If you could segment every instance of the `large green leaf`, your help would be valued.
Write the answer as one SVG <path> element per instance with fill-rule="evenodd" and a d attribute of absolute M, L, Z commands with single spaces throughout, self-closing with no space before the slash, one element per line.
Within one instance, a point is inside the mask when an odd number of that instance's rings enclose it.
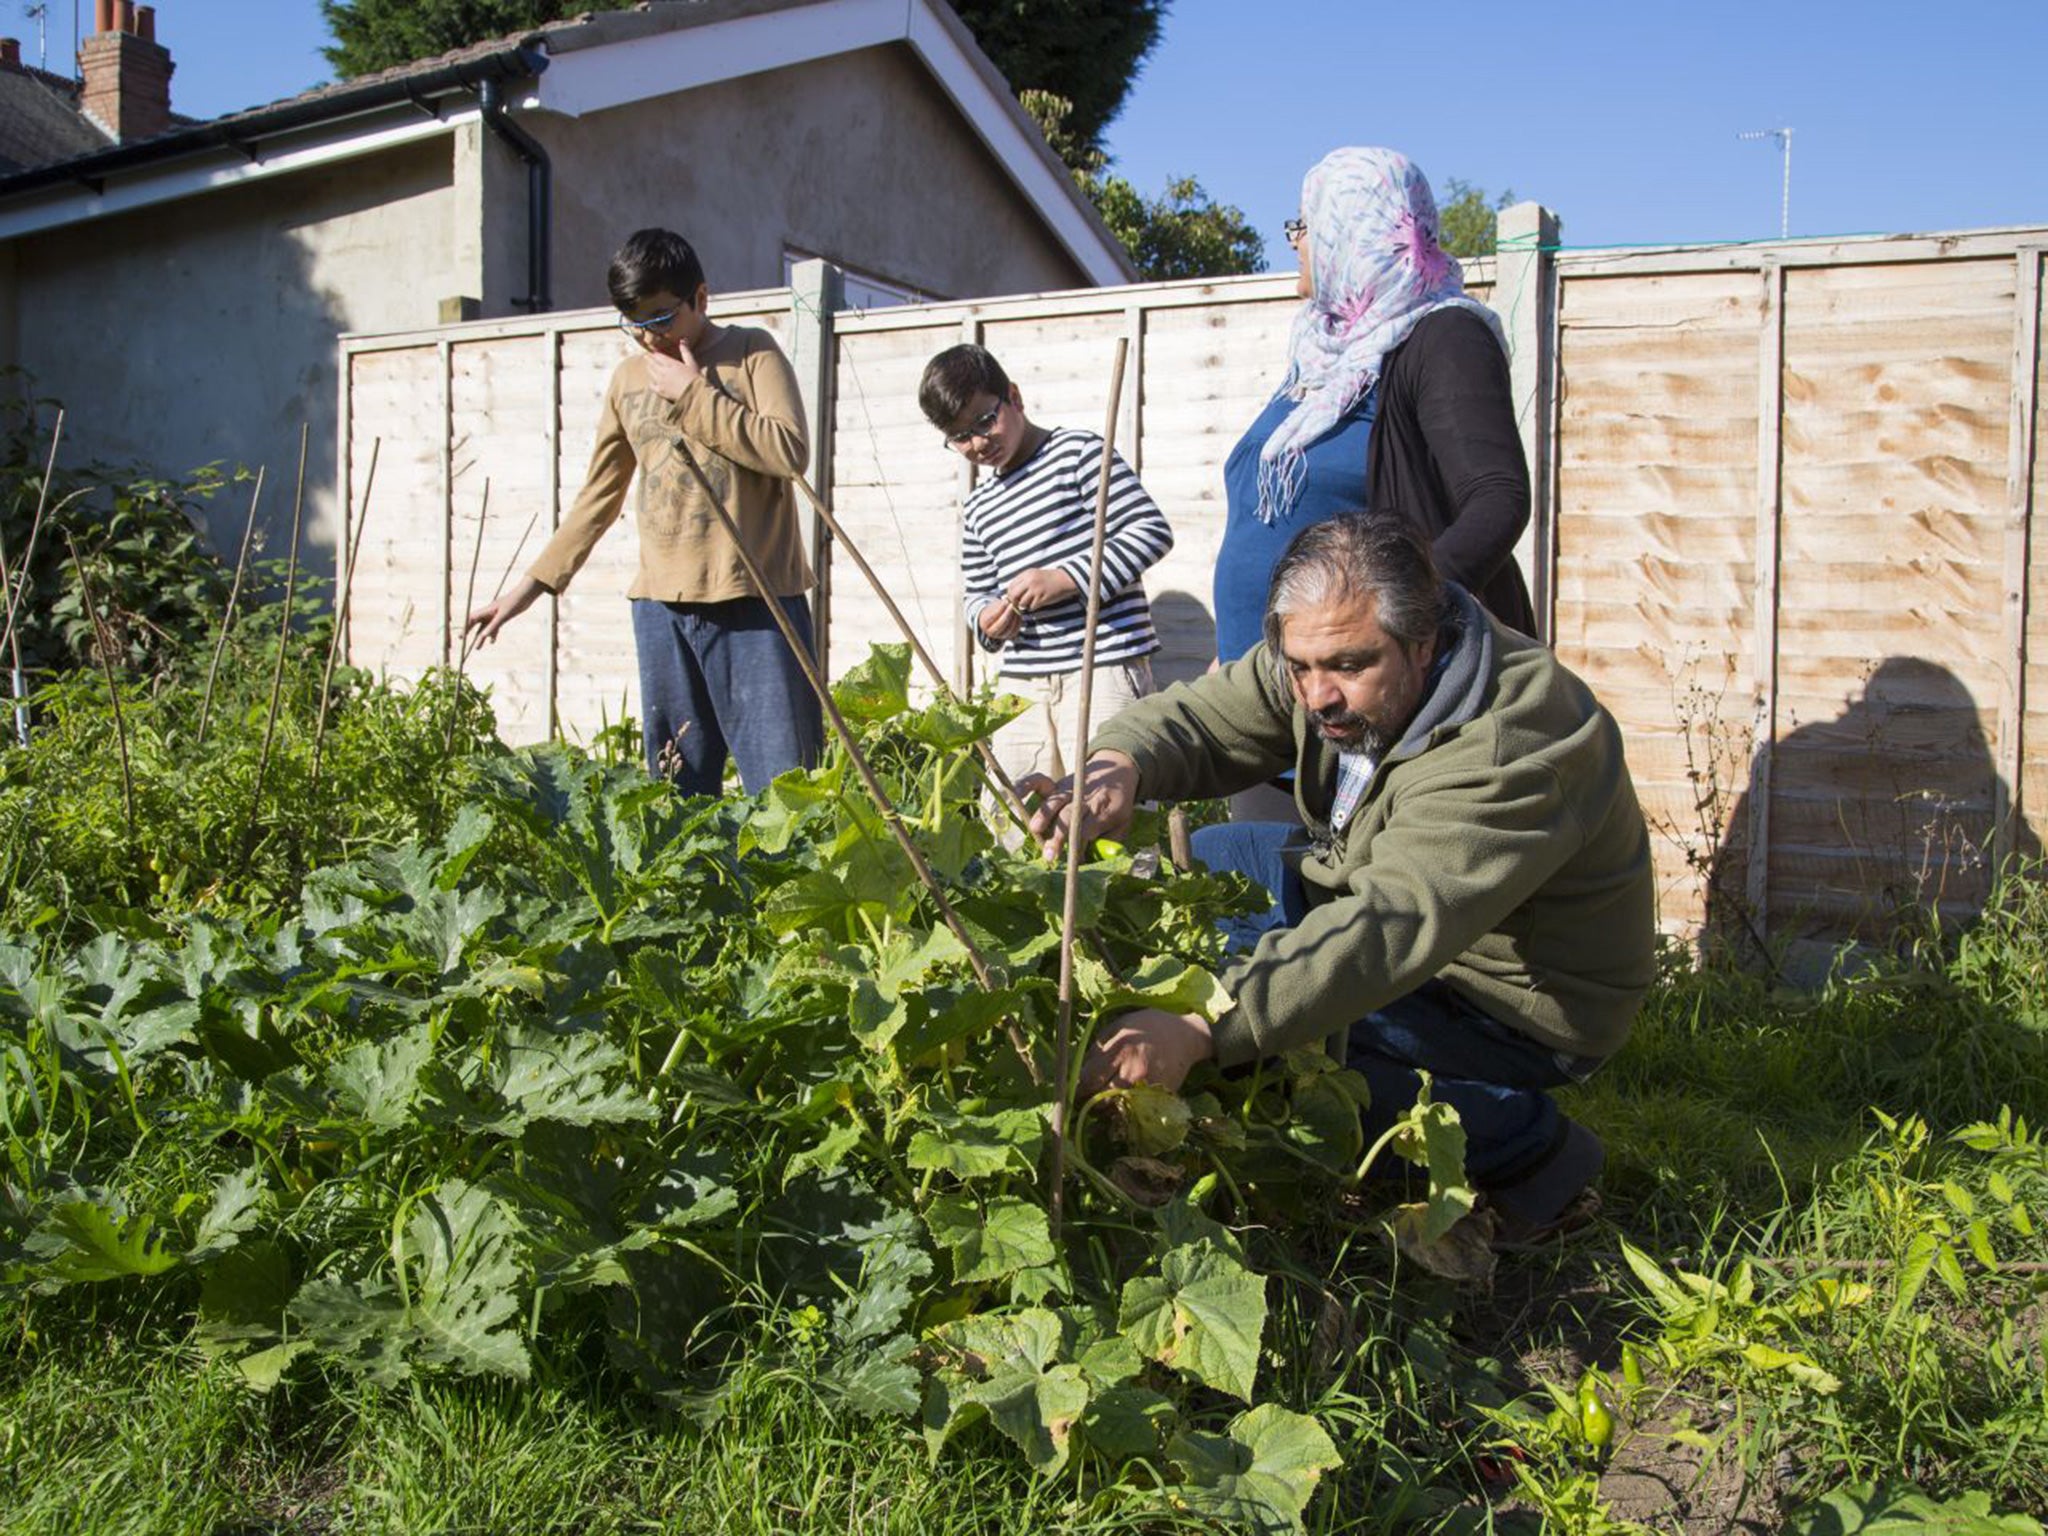
<path fill-rule="evenodd" d="M 913 1134 L 907 1157 L 912 1169 L 942 1171 L 967 1180 L 1008 1173 L 1032 1176 L 1042 1155 L 1049 1128 L 1042 1108 L 1024 1107 L 979 1114 L 964 1114 L 940 1104 L 930 1107 L 926 1127 Z"/>
<path fill-rule="evenodd" d="M 253 1166 L 223 1176 L 217 1181 L 214 1200 L 200 1223 L 193 1246 L 184 1257 L 186 1263 L 206 1263 L 225 1253 L 239 1243 L 244 1235 L 254 1229 L 265 1212 L 265 1188 L 261 1172 Z"/>
<path fill-rule="evenodd" d="M 1272 1404 L 1263 1404 L 1233 1418 L 1223 1435 L 1189 1432 L 1176 1437 L 1169 1453 L 1185 1474 L 1185 1482 L 1170 1491 L 1175 1503 L 1214 1519 L 1229 1529 L 1279 1534 L 1303 1532 L 1302 1514 L 1322 1474 L 1343 1464 L 1332 1441 L 1315 1419 Z"/>
<path fill-rule="evenodd" d="M 935 1241 L 952 1256 L 955 1282 L 963 1284 L 1004 1278 L 1030 1268 L 1051 1264 L 1056 1256 L 1045 1211 L 1036 1203 L 1015 1197 L 997 1196 L 981 1204 L 969 1196 L 948 1194 L 935 1199 L 923 1215 Z"/>
<path fill-rule="evenodd" d="M 1076 977 L 1089 1003 L 1102 1014 L 1146 1007 L 1174 1013 L 1195 1013 L 1214 1020 L 1234 1006 L 1232 997 L 1212 973 L 1174 958 L 1151 958 L 1120 981 L 1095 961 L 1077 965 Z"/>
<path fill-rule="evenodd" d="M 1988 1496 L 1978 1491 L 1965 1492 L 1950 1500 L 1935 1500 L 1910 1484 L 1891 1480 L 1847 1486 L 1789 1514 L 1783 1527 L 1786 1536 L 2043 1536 L 2043 1524 L 2026 1514 L 1993 1514 Z"/>
<path fill-rule="evenodd" d="M 972 1317 L 936 1332 L 934 1341 L 948 1356 L 949 1366 L 935 1380 L 926 1400 L 926 1436 L 935 1454 L 954 1430 L 986 1414 L 1006 1437 L 1018 1445 L 1034 1469 L 1044 1475 L 1058 1471 L 1067 1460 L 1074 1431 L 1092 1395 L 1083 1369 L 1065 1358 L 1068 1328 L 1056 1314 L 1039 1307 L 1008 1314 Z"/>
<path fill-rule="evenodd" d="M 430 1028 L 424 1023 L 384 1041 L 364 1041 L 343 1052 L 326 1070 L 325 1079 L 342 1111 L 379 1129 L 395 1129 L 410 1122 L 422 1072 L 433 1051 Z"/>
<path fill-rule="evenodd" d="M 525 1380 L 531 1361 L 513 1323 L 521 1311 L 521 1276 L 515 1220 L 494 1196 L 460 1180 L 449 1180 L 420 1204 L 404 1228 L 398 1256 L 405 1283 L 403 1290 L 383 1279 L 349 1282 L 327 1275 L 303 1287 L 289 1309 L 322 1351 L 375 1381 L 402 1381 L 418 1366 L 444 1366 L 463 1374 L 494 1374 Z"/>
<path fill-rule="evenodd" d="M 611 1081 L 624 1070 L 625 1056 L 618 1046 L 598 1034 L 553 1035 L 541 1030 L 510 1031 L 502 1040 L 491 1087 L 512 1110 L 493 1125 L 501 1133 L 514 1134 L 530 1122 L 543 1120 L 575 1125 L 629 1125 L 653 1121 L 659 1111 L 645 1097 L 626 1084 Z"/>
<path fill-rule="evenodd" d="M 834 701 L 845 720 L 857 727 L 889 721 L 904 713 L 909 703 L 910 651 L 908 644 L 873 644 L 868 657 L 847 671 L 832 687 Z"/>
<path fill-rule="evenodd" d="M 159 1274 L 177 1265 L 178 1257 L 168 1249 L 167 1236 L 142 1213 L 130 1214 L 125 1200 L 116 1192 L 99 1190 L 76 1190 L 59 1196 L 45 1210 L 42 1221 L 26 1242 L 27 1253 L 38 1262 L 45 1281 L 55 1286 Z"/>
<path fill-rule="evenodd" d="M 1158 1276 L 1138 1277 L 1125 1284 L 1119 1315 L 1119 1328 L 1144 1355 L 1244 1401 L 1251 1401 L 1267 1308 L 1264 1279 L 1251 1271 L 1239 1258 L 1207 1240 L 1167 1251 Z"/>

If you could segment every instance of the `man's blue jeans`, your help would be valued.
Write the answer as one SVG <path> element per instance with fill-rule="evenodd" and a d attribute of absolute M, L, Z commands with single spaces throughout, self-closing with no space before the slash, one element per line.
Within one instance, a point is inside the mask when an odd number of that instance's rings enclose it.
<path fill-rule="evenodd" d="M 744 788 L 751 794 L 791 768 L 816 766 L 822 743 L 821 706 L 764 601 L 751 597 L 711 603 L 672 603 L 636 598 L 630 603 L 639 669 L 643 744 L 650 772 L 669 777 L 684 794 L 720 794 L 729 754 L 736 761 Z M 812 642 L 808 601 L 798 595 L 778 600 L 807 649 Z"/>
<path fill-rule="evenodd" d="M 1467 1133 L 1467 1164 L 1476 1182 L 1505 1184 L 1540 1162 L 1555 1144 L 1562 1127 L 1560 1112 L 1547 1090 L 1581 1078 L 1595 1063 L 1566 1058 L 1490 1017 L 1441 981 L 1433 979 L 1353 1023 L 1348 1033 L 1345 1063 L 1368 1079 L 1372 1101 L 1364 1126 L 1369 1144 L 1415 1102 L 1421 1087 L 1417 1069 L 1431 1073 L 1433 1099 L 1454 1105 Z M 1270 911 L 1225 923 L 1232 952 L 1249 951 L 1267 931 L 1296 925 L 1308 911 L 1303 884 L 1286 850 L 1300 846 L 1301 828 L 1281 823 L 1247 822 L 1206 827 L 1194 832 L 1193 852 L 1210 869 L 1237 872 L 1264 886 L 1274 897 Z"/>

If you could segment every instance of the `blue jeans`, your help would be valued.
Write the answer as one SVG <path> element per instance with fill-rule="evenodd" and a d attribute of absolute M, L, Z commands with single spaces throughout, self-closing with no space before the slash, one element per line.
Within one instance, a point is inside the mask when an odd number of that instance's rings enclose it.
<path fill-rule="evenodd" d="M 1547 1090 L 1582 1077 L 1595 1063 L 1565 1057 L 1489 1016 L 1437 978 L 1356 1021 L 1348 1032 L 1344 1064 L 1366 1077 L 1373 1100 L 1364 1120 L 1368 1143 L 1415 1103 L 1420 1089 L 1419 1069 L 1431 1073 L 1433 1099 L 1455 1106 L 1467 1133 L 1467 1165 L 1477 1183 L 1505 1183 L 1544 1160 L 1563 1130 L 1560 1112 Z M 1302 828 L 1281 823 L 1251 822 L 1204 827 L 1193 834 L 1193 854 L 1211 869 L 1236 872 L 1264 886 L 1274 899 L 1268 912 L 1224 922 L 1232 952 L 1250 951 L 1265 933 L 1298 924 L 1309 909 L 1294 850 L 1306 848 Z"/>
<path fill-rule="evenodd" d="M 721 791 L 728 755 L 736 760 L 744 789 L 754 794 L 782 772 L 817 764 L 822 744 L 822 708 L 764 601 L 751 597 L 711 603 L 673 603 L 634 598 L 631 607 L 639 671 L 643 744 L 650 773 L 669 777 L 683 793 L 715 795 Z M 807 599 L 797 596 L 778 600 L 807 649 L 812 642 Z"/>

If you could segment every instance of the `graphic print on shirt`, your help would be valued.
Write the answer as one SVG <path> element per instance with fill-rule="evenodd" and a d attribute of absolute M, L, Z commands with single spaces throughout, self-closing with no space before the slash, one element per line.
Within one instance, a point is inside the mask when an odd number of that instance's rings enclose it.
<path fill-rule="evenodd" d="M 642 483 L 639 508 L 643 535 L 663 542 L 701 538 L 717 523 L 716 514 L 704 504 L 702 489 L 675 446 L 681 434 L 670 413 L 670 402 L 649 388 L 625 391 L 619 405 L 620 420 L 632 444 Z M 733 507 L 732 465 L 722 456 L 696 443 L 691 449 L 698 465 L 725 508 Z"/>

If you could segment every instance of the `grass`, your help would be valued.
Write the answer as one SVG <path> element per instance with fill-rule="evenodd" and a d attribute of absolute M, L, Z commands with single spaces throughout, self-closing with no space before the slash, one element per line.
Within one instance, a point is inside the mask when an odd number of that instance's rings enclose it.
<path fill-rule="evenodd" d="M 1313 1532 L 1767 1530 L 1824 1494 L 1882 1503 L 1903 1479 L 1937 1502 L 1977 1491 L 2008 1515 L 2048 1516 L 2048 1290 L 2039 1235 L 2017 1224 L 2048 1215 L 2048 1146 L 2023 1127 L 2048 1125 L 2048 941 L 2040 884 L 2018 881 L 1977 929 L 1804 993 L 1771 990 L 1751 976 L 1672 962 L 1621 1057 L 1567 1099 L 1610 1145 L 1605 1218 L 1569 1245 L 1504 1261 L 1490 1289 L 1458 1288 L 1402 1265 L 1368 1232 L 1262 1233 L 1276 1272 L 1261 1397 L 1317 1414 L 1345 1457 L 1307 1512 Z M 23 1301 L 0 1337 L 0 1531 L 29 1533 L 480 1532 L 1075 1533 L 1202 1528 L 1164 1507 L 1139 1474 L 1103 1487 L 1082 1467 L 1039 1482 L 986 1426 L 960 1437 L 935 1464 L 914 1424 L 838 1413 L 811 1386 L 778 1318 L 761 1320 L 744 1368 L 713 1404 L 658 1404 L 597 1361 L 524 1388 L 453 1381 L 382 1391 L 317 1377 L 259 1396 L 201 1358 L 176 1326 L 187 1299 L 165 1291 L 146 1304 L 87 1289 Z M 1617 1412 L 1614 1441 L 1592 1445 L 1570 1403 L 1588 1378 Z M 1651 1258 L 1681 1301 L 1648 1286 L 1623 1258 L 1625 1243 Z"/>
<path fill-rule="evenodd" d="M 2040 1242 L 2012 1227 L 2014 1204 L 2048 1217 L 2048 1152 L 2014 1128 L 1965 1147 L 1952 1134 L 2009 1108 L 2031 1125 L 2048 1124 L 2048 992 L 2038 982 L 2048 930 L 2031 907 L 1994 915 L 1970 941 L 1835 981 L 1818 994 L 1773 993 L 1748 976 L 1672 966 L 1623 1055 L 1569 1102 L 1611 1147 L 1606 1218 L 1572 1245 L 1505 1261 L 1491 1290 L 1460 1289 L 1401 1266 L 1372 1238 L 1290 1233 L 1267 1339 L 1267 1396 L 1319 1415 L 1347 1460 L 1308 1510 L 1313 1532 L 1777 1529 L 1787 1509 L 1855 1485 L 1904 1478 L 1938 1501 L 1977 1489 L 2010 1514 L 2048 1515 L 2048 1391 L 2042 1275 L 1990 1273 L 1972 1250 L 1965 1211 L 1990 1217 L 1986 1238 L 2000 1262 L 2039 1256 Z M 605 1367 L 523 1388 L 456 1382 L 381 1392 L 319 1379 L 253 1395 L 148 1314 L 101 1312 L 72 1294 L 26 1303 L 8 1325 L 0 1384 L 0 1529 L 10 1532 L 579 1532 L 1084 1533 L 1176 1529 L 1176 1517 L 1139 1486 L 1097 1487 L 1080 1471 L 1037 1482 L 985 1427 L 932 1461 L 914 1424 L 836 1414 L 810 1386 L 772 1319 L 709 1423 L 633 1394 Z M 1620 1419 L 1613 1443 L 1592 1447 L 1545 1387 L 1572 1394 L 1589 1369 Z M 1623 1262 L 1624 1241 L 1711 1298 L 1706 1318 L 1676 1315 Z M 1819 1391 L 1777 1357 L 1794 1357 L 1840 1386 Z M 1957 1256 L 1949 1279 L 1937 1258 L 1913 1268 L 1928 1242 Z M 2022 886 L 2005 899 L 2038 904 L 2039 887 Z"/>

